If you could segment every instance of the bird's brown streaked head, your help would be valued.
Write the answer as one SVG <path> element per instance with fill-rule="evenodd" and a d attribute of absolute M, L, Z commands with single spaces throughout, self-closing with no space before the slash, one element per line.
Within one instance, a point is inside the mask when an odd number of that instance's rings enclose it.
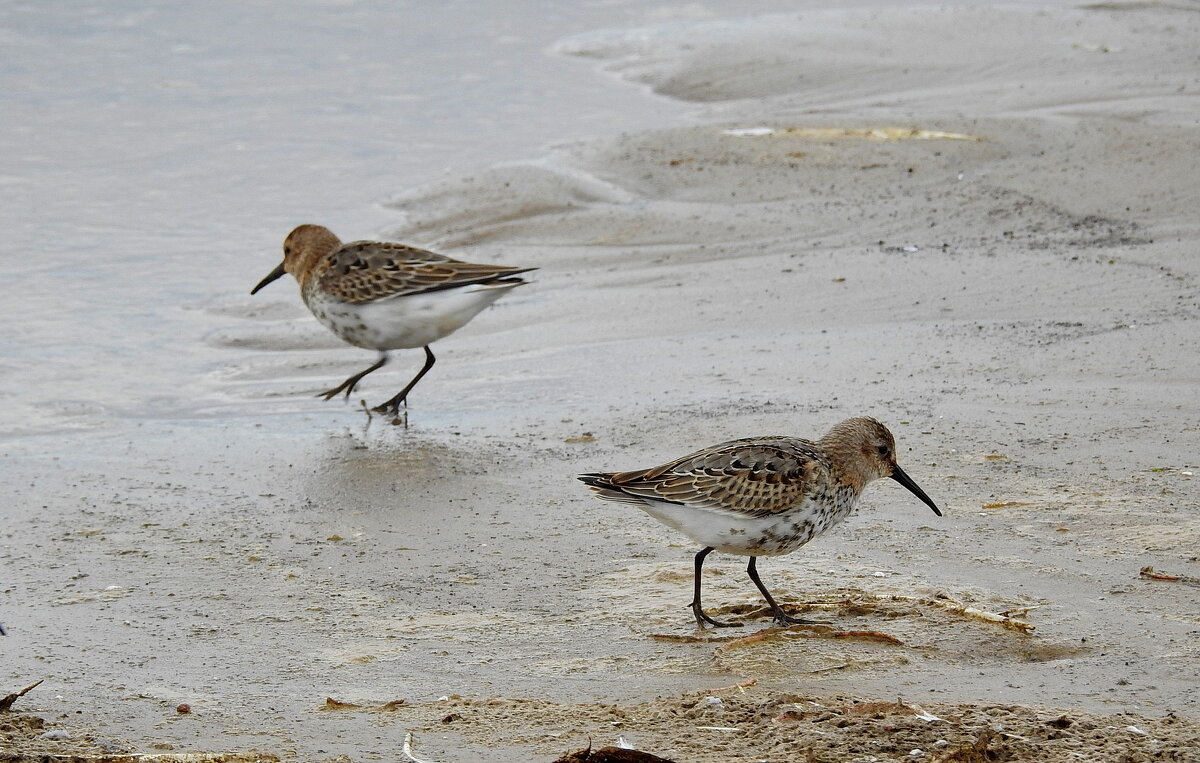
<path fill-rule="evenodd" d="M 831 453 L 838 456 L 838 466 L 848 472 L 844 476 L 851 481 L 863 485 L 877 478 L 890 478 L 900 483 L 934 511 L 938 516 L 942 516 L 940 509 L 897 463 L 895 438 L 887 427 L 877 420 L 869 417 L 859 417 L 846 420 L 836 425 L 821 439 L 820 444 Z"/>
<path fill-rule="evenodd" d="M 337 236 L 323 226 L 307 224 L 294 228 L 283 243 L 284 259 L 278 266 L 252 289 L 251 294 L 255 294 L 264 287 L 287 273 L 292 274 L 298 282 L 303 283 L 307 274 L 321 258 L 338 248 L 341 244 Z"/>

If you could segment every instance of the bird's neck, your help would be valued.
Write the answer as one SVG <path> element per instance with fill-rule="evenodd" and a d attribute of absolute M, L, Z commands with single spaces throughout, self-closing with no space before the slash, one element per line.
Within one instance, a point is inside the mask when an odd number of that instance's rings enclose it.
<path fill-rule="evenodd" d="M 840 438 L 827 436 L 820 441 L 820 445 L 829 458 L 832 474 L 837 483 L 850 487 L 856 496 L 860 495 L 867 484 L 874 476 L 861 467 L 863 463 L 862 454 L 856 451 L 858 447 Z"/>

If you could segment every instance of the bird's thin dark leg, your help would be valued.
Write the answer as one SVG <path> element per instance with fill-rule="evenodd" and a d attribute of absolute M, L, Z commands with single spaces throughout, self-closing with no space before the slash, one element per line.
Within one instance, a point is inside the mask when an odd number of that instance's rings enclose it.
<path fill-rule="evenodd" d="M 344 391 L 347 399 L 355 388 L 359 381 L 367 375 L 377 370 L 382 367 L 387 363 L 388 357 L 386 353 L 381 353 L 379 361 L 362 372 L 350 377 L 336 387 L 320 394 L 318 396 L 328 400 Z"/>
<path fill-rule="evenodd" d="M 696 554 L 695 559 L 694 586 L 694 598 L 690 605 L 697 622 L 698 627 L 704 628 L 704 624 L 708 623 L 715 627 L 741 627 L 744 623 L 736 622 L 723 622 L 715 620 L 704 612 L 701 607 L 701 576 L 704 558 L 715 549 L 711 547 L 706 547 Z"/>
<path fill-rule="evenodd" d="M 425 346 L 426 360 L 425 364 L 418 374 L 393 398 L 374 408 L 375 411 L 387 414 L 398 415 L 400 403 L 406 403 L 407 396 L 424 375 L 431 369 L 436 360 L 429 346 Z"/>
<path fill-rule="evenodd" d="M 776 602 L 759 578 L 756 567 L 756 557 L 751 556 L 747 568 L 748 575 L 766 600 L 772 611 L 776 623 L 781 626 L 796 624 L 822 624 L 818 621 L 813 621 L 788 615 Z"/>

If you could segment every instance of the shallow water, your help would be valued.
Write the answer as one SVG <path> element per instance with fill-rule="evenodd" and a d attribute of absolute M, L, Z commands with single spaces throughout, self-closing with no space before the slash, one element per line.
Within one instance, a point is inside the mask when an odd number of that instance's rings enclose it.
<path fill-rule="evenodd" d="M 398 214 L 377 205 L 388 196 L 452 172 L 533 156 L 550 140 L 645 126 L 678 116 L 684 109 L 588 73 L 588 65 L 542 53 L 559 36 L 623 18 L 642 19 L 641 9 L 605 4 L 557 4 L 385 3 L 220 4 L 194 8 L 166 3 L 117 2 L 6 6 L 0 13 L 8 64 L 0 74 L 6 91 L 0 197 L 5 213 L 4 276 L 17 288 L 4 310 L 22 329 L 1 340 L 6 393 L 0 431 L 19 435 L 106 425 L 112 420 L 238 414 L 248 409 L 220 392 L 210 378 L 230 355 L 221 333 L 247 317 L 271 318 L 296 301 L 284 283 L 252 301 L 247 289 L 276 264 L 283 235 L 298 222 L 319 222 L 350 238 L 367 237 Z M 314 337 L 311 346 L 335 346 Z"/>

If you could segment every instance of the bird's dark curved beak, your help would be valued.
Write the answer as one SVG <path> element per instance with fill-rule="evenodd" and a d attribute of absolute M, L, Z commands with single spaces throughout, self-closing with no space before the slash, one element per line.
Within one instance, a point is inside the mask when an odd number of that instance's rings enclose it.
<path fill-rule="evenodd" d="M 914 481 L 897 465 L 893 465 L 893 471 L 891 478 L 901 484 L 932 509 L 937 516 L 942 516 L 942 513 L 934 503 Z"/>
<path fill-rule="evenodd" d="M 250 293 L 252 296 L 260 290 L 267 285 L 283 276 L 286 273 L 283 262 L 253 288 Z"/>

